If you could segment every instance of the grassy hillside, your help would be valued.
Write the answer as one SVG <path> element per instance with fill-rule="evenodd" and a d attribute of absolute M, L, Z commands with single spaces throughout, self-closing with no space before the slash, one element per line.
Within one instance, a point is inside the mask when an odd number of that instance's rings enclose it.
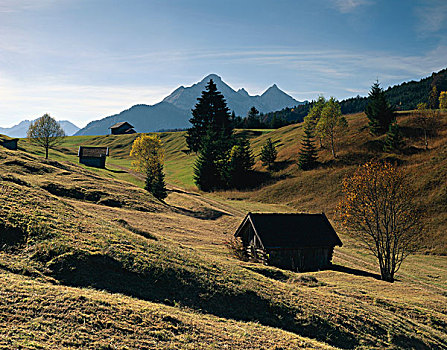
<path fill-rule="evenodd" d="M 446 259 L 433 256 L 415 256 L 392 285 L 378 280 L 372 260 L 353 242 L 342 235 L 345 246 L 336 251 L 333 270 L 301 274 L 251 263 L 242 263 L 231 256 L 224 243 L 242 220 L 244 203 L 235 206 L 179 189 L 171 192 L 165 204 L 159 202 L 138 187 L 113 177 L 123 174 L 107 170 L 93 171 L 66 161 L 45 160 L 28 152 L 1 150 L 0 155 L 0 217 L 1 233 L 0 268 L 2 288 L 0 345 L 7 347 L 71 347 L 114 348 L 134 347 L 207 348 L 326 348 L 392 347 L 397 348 L 441 348 L 447 346 L 447 337 L 443 331 L 447 323 Z M 259 210 L 275 210 L 270 204 L 258 203 Z"/>
<path fill-rule="evenodd" d="M 402 128 L 406 146 L 402 153 L 396 154 L 382 152 L 383 137 L 373 137 L 368 133 L 366 117 L 362 114 L 348 115 L 349 130 L 338 142 L 338 159 L 334 161 L 328 148 L 319 149 L 320 167 L 311 171 L 300 171 L 296 164 L 297 156 L 303 131 L 301 124 L 290 125 L 276 130 L 245 130 L 250 139 L 254 153 L 257 157 L 256 171 L 260 180 L 258 187 L 243 191 L 229 191 L 207 195 L 224 201 L 233 206 L 238 206 L 245 210 L 256 210 L 257 203 L 280 204 L 287 206 L 288 210 L 318 212 L 325 211 L 331 218 L 341 194 L 341 182 L 344 177 L 354 171 L 357 166 L 373 158 L 386 159 L 403 167 L 411 176 L 419 194 L 415 199 L 422 207 L 427 215 L 425 222 L 426 252 L 447 254 L 447 184 L 445 180 L 447 176 L 447 113 L 441 114 L 441 124 L 437 136 L 430 140 L 430 149 L 425 151 L 422 143 L 421 132 L 414 124 L 414 118 L 411 112 L 399 113 L 398 121 Z M 73 137 L 67 138 L 59 150 L 53 152 L 51 156 L 57 160 L 68 160 L 77 163 L 77 148 L 81 145 L 103 145 L 111 148 L 111 157 L 107 160 L 108 170 L 92 170 L 107 176 L 132 182 L 142 187 L 142 181 L 122 170 L 132 167 L 129 156 L 131 145 L 136 135 Z M 185 154 L 186 145 L 183 132 L 168 132 L 159 134 L 166 148 L 166 160 L 165 169 L 168 183 L 190 190 L 197 190 L 193 182 L 193 168 L 195 154 Z M 268 174 L 259 161 L 260 148 L 270 136 L 279 150 L 276 173 Z M 26 142 L 20 142 L 19 147 L 35 154 L 43 154 L 41 150 L 31 146 Z"/>

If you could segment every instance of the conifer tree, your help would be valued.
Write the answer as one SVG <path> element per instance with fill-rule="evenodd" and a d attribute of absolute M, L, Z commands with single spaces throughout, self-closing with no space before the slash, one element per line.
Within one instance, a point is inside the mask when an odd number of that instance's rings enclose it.
<path fill-rule="evenodd" d="M 399 127 L 397 123 L 396 122 L 392 124 L 391 124 L 385 138 L 383 150 L 386 152 L 389 152 L 398 151 L 402 149 L 403 145 L 402 135 Z"/>
<path fill-rule="evenodd" d="M 298 164 L 299 168 L 303 170 L 310 170 L 316 166 L 318 157 L 314 139 L 314 128 L 311 123 L 305 121 L 304 128 L 304 136 L 301 143 L 301 148 L 299 153 Z"/>
<path fill-rule="evenodd" d="M 209 129 L 213 130 L 217 135 L 222 135 L 223 138 L 230 139 L 233 131 L 233 126 L 231 120 L 231 116 L 225 100 L 222 94 L 218 91 L 215 83 L 210 78 L 210 80 L 198 101 L 195 107 L 192 111 L 192 118 L 189 120 L 193 126 L 187 131 L 186 140 L 187 144 L 190 151 L 197 152 L 200 150 L 204 136 L 205 136 Z"/>
<path fill-rule="evenodd" d="M 155 169 L 148 170 L 145 183 L 145 189 L 149 192 L 156 198 L 163 201 L 167 196 L 167 191 L 165 181 L 165 175 L 163 171 L 163 164 L 158 162 L 155 166 Z"/>
<path fill-rule="evenodd" d="M 200 190 L 207 192 L 219 189 L 224 188 L 227 181 L 228 154 L 232 146 L 228 141 L 214 131 L 210 129 L 203 138 L 199 154 L 194 165 L 194 181 Z"/>
<path fill-rule="evenodd" d="M 230 151 L 227 169 L 228 178 L 227 179 L 227 184 L 232 187 L 237 188 L 241 188 L 248 184 L 249 174 L 254 164 L 254 157 L 250 147 L 250 141 L 245 137 L 240 137 Z"/>
<path fill-rule="evenodd" d="M 388 129 L 391 124 L 395 122 L 395 117 L 394 112 L 391 107 L 387 101 L 383 90 L 380 86 L 379 82 L 377 80 L 372 86 L 369 93 L 368 102 L 365 112 L 369 120 L 369 125 L 371 133 L 375 135 L 380 135 L 385 133 Z"/>
<path fill-rule="evenodd" d="M 277 151 L 275 146 L 271 139 L 272 138 L 268 138 L 265 144 L 262 146 L 260 156 L 263 166 L 267 166 L 269 170 L 273 169 L 274 165 L 277 155 Z"/>
<path fill-rule="evenodd" d="M 244 123 L 246 128 L 248 128 L 255 129 L 260 127 L 259 111 L 253 106 L 252 106 L 248 113 Z"/>
<path fill-rule="evenodd" d="M 431 109 L 438 109 L 439 106 L 438 93 L 436 85 L 434 85 L 429 95 L 429 100 L 428 107 Z"/>

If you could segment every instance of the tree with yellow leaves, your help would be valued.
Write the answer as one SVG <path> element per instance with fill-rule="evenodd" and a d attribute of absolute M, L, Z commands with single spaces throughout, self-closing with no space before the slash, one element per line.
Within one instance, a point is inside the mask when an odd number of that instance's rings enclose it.
<path fill-rule="evenodd" d="M 352 237 L 360 241 L 378 260 L 382 279 L 393 283 L 395 274 L 399 269 L 405 258 L 410 254 L 415 252 L 419 245 L 422 227 L 420 213 L 416 208 L 413 201 L 414 195 L 410 182 L 403 172 L 395 166 L 386 162 L 371 161 L 357 169 L 353 175 L 344 179 L 343 184 L 344 195 L 337 208 L 338 217 Z"/>
<path fill-rule="evenodd" d="M 161 139 L 156 135 L 150 135 L 144 134 L 136 138 L 131 148 L 130 156 L 134 158 L 132 165 L 135 170 L 146 175 L 145 189 L 153 194 L 157 198 L 161 200 L 167 197 L 166 185 L 165 185 L 163 168 L 164 150 Z"/>
<path fill-rule="evenodd" d="M 342 114 L 340 105 L 338 101 L 332 96 L 324 105 L 321 110 L 321 114 L 319 119 L 316 125 L 317 134 L 324 139 L 326 139 L 330 142 L 332 153 L 334 160 L 336 157 L 336 153 L 335 144 L 336 140 L 341 134 L 345 132 L 348 127 L 348 123 L 346 119 Z"/>
<path fill-rule="evenodd" d="M 442 91 L 439 96 L 439 109 L 447 109 L 447 91 Z"/>

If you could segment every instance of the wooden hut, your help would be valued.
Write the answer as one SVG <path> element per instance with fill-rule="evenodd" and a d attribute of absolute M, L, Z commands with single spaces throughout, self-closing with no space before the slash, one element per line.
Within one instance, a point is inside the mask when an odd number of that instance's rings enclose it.
<path fill-rule="evenodd" d="M 0 135 L 0 146 L 2 146 L 8 149 L 13 150 L 17 150 L 17 144 L 19 139 L 17 138 L 11 138 L 7 136 L 3 135 Z"/>
<path fill-rule="evenodd" d="M 89 166 L 100 168 L 105 168 L 106 158 L 109 154 L 109 150 L 108 147 L 96 147 L 80 146 L 78 151 L 79 163 Z"/>
<path fill-rule="evenodd" d="M 303 213 L 291 214 L 248 213 L 236 232 L 234 237 L 240 237 L 249 257 L 256 260 L 260 260 L 270 265 L 285 269 L 297 271 L 314 271 L 330 267 L 334 246 L 343 246 L 341 241 L 324 213 L 320 214 L 307 214 Z"/>
<path fill-rule="evenodd" d="M 111 133 L 112 135 L 127 134 L 132 134 L 136 133 L 133 126 L 130 123 L 126 122 L 119 122 L 110 127 Z"/>

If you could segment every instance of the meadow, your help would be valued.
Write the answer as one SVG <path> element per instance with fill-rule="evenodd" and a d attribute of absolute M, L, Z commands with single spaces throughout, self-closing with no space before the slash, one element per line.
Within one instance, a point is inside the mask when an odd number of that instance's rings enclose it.
<path fill-rule="evenodd" d="M 269 175 L 258 162 L 255 168 L 267 179 L 261 186 L 244 191 L 230 191 L 208 194 L 198 192 L 191 181 L 194 155 L 183 153 L 185 147 L 183 133 L 160 133 L 166 147 L 166 171 L 170 192 L 165 202 L 160 202 L 142 189 L 142 177 L 129 170 L 132 162 L 128 155 L 135 135 L 86 137 L 70 137 L 44 161 L 42 151 L 22 140 L 19 151 L 0 150 L 0 224 L 3 231 L 0 254 L 1 293 L 0 348 L 92 348 L 115 349 L 135 348 L 208 349 L 234 348 L 247 349 L 365 349 L 376 348 L 434 349 L 447 348 L 447 259 L 442 255 L 417 254 L 408 258 L 392 284 L 380 280 L 374 259 L 354 240 L 338 228 L 344 246 L 335 250 L 332 269 L 324 271 L 297 273 L 236 259 L 225 245 L 249 210 L 267 212 L 324 211 L 331 214 L 339 194 L 339 181 L 362 161 L 372 156 L 393 159 L 415 175 L 415 184 L 424 189 L 421 198 L 427 197 L 426 205 L 440 215 L 432 215 L 427 222 L 445 225 L 445 212 L 439 203 L 447 166 L 445 126 L 431 142 L 431 150 L 392 155 L 378 152 L 374 148 L 377 141 L 364 129 L 365 119 L 362 115 L 349 116 L 351 130 L 341 138 L 339 159 L 332 161 L 327 149 L 320 151 L 322 166 L 306 173 L 298 170 L 294 161 L 302 132 L 300 124 L 271 131 L 260 130 L 248 131 L 256 155 L 268 136 L 278 143 L 279 156 L 277 172 Z M 111 147 L 106 169 L 94 169 L 77 164 L 78 145 L 98 145 Z M 411 115 L 402 115 L 398 121 L 412 131 Z M 419 138 L 406 138 L 408 147 L 421 148 Z M 437 243 L 435 247 L 426 247 L 426 252 L 443 251 Z"/>

